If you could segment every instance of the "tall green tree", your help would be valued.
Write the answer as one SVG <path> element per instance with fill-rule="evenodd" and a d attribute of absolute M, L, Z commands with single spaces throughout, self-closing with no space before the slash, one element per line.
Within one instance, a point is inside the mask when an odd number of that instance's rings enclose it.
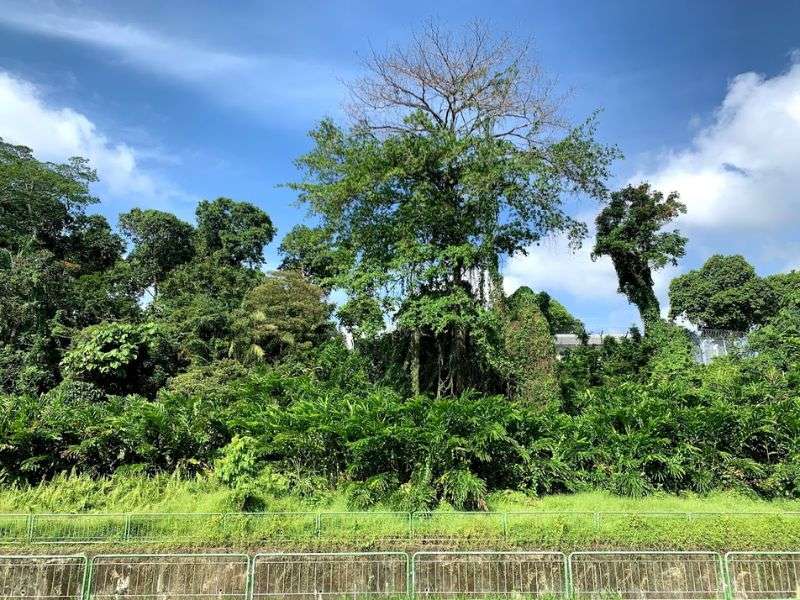
<path fill-rule="evenodd" d="M 59 379 L 58 362 L 74 331 L 102 320 L 134 315 L 136 309 L 134 299 L 126 286 L 115 283 L 105 274 L 122 259 L 123 242 L 101 215 L 86 215 L 86 208 L 98 200 L 90 193 L 90 185 L 98 179 L 86 160 L 77 157 L 63 164 L 38 161 L 29 148 L 7 144 L 0 140 L 0 316 L 0 386 L 5 390 L 23 393 L 38 393 L 57 383 Z"/>
<path fill-rule="evenodd" d="M 62 310 L 69 295 L 70 278 L 62 262 L 55 260 L 51 252 L 41 251 L 11 255 L 9 262 L 0 269 L 0 375 L 0 381 L 5 391 L 21 393 L 38 393 L 57 383 L 59 351 L 69 341 L 59 336 L 59 332 L 67 334 L 67 327 Z"/>
<path fill-rule="evenodd" d="M 185 357 L 194 362 L 204 364 L 227 357 L 234 334 L 233 330 L 234 314 L 249 291 L 264 280 L 264 275 L 258 268 L 263 262 L 264 247 L 274 238 L 275 230 L 268 215 L 253 205 L 224 198 L 199 203 L 196 212 L 197 228 L 193 235 L 196 252 L 194 258 L 172 269 L 161 284 L 159 296 L 151 307 L 152 314 L 173 332 Z"/>
<path fill-rule="evenodd" d="M 276 230 L 269 216 L 256 206 L 245 202 L 239 202 L 226 198 L 219 198 L 213 201 L 201 201 L 196 209 L 197 227 L 196 235 L 198 254 L 208 256 L 216 256 L 219 261 L 234 266 L 244 266 L 255 268 L 263 264 L 263 249 L 274 237 Z"/>
<path fill-rule="evenodd" d="M 669 264 L 677 264 L 678 259 L 684 256 L 687 239 L 676 230 L 663 231 L 664 227 L 680 214 L 686 211 L 685 205 L 680 202 L 678 194 L 674 191 L 665 197 L 661 192 L 652 190 L 647 182 L 636 186 L 630 185 L 611 194 L 611 199 L 596 218 L 596 237 L 592 259 L 607 255 L 611 258 L 618 277 L 618 291 L 637 307 L 646 329 L 660 318 L 660 305 L 653 288 L 653 272 Z"/>
<path fill-rule="evenodd" d="M 279 252 L 283 257 L 280 267 L 281 270 L 292 270 L 301 272 L 305 277 L 326 289 L 330 289 L 330 285 L 334 282 L 341 266 L 346 264 L 351 260 L 346 248 L 332 248 L 330 232 L 318 227 L 311 227 L 302 224 L 294 227 L 283 238 L 279 247 Z"/>
<path fill-rule="evenodd" d="M 765 280 L 772 290 L 779 310 L 786 308 L 800 310 L 800 270 L 793 270 L 787 273 L 780 273 L 768 276 Z"/>
<path fill-rule="evenodd" d="M 0 247 L 12 252 L 46 250 L 60 258 L 63 254 L 65 241 L 75 229 L 81 227 L 85 208 L 98 201 L 90 192 L 89 185 L 97 180 L 96 174 L 85 159 L 75 157 L 66 163 L 60 164 L 39 161 L 34 157 L 31 148 L 5 143 L 0 137 Z"/>
<path fill-rule="evenodd" d="M 80 275 L 99 272 L 107 270 L 114 266 L 122 257 L 124 249 L 124 240 L 112 230 L 106 219 L 100 215 L 80 215 L 74 221 L 62 244 L 64 251 L 64 257 L 73 272 Z"/>
<path fill-rule="evenodd" d="M 509 38 L 496 38 L 478 24 L 456 37 L 430 24 L 415 36 L 409 48 L 372 55 L 367 61 L 368 76 L 353 85 L 356 124 L 346 131 L 327 119 L 312 133 L 315 148 L 296 162 L 306 176 L 293 186 L 318 219 L 328 238 L 323 254 L 338 257 L 331 286 L 344 289 L 349 298 L 340 312 L 355 322 L 356 329 L 369 334 L 382 326 L 385 318 L 409 334 L 409 368 L 413 391 L 456 394 L 485 380 L 476 362 L 481 314 L 500 285 L 499 264 L 503 258 L 521 253 L 547 233 L 562 230 L 578 241 L 585 233 L 585 225 L 570 217 L 561 201 L 565 193 L 580 193 L 595 197 L 605 195 L 604 180 L 616 151 L 594 141 L 592 121 L 576 127 L 565 127 L 549 94 L 549 86 L 524 48 L 516 47 Z M 431 346 L 436 367 L 433 381 L 421 381 L 420 368 L 424 343 Z"/>
<path fill-rule="evenodd" d="M 227 357 L 233 335 L 233 316 L 248 291 L 263 281 L 264 274 L 259 270 L 233 266 L 220 262 L 214 257 L 199 257 L 174 269 L 162 284 L 159 295 L 150 308 L 151 314 L 173 332 L 184 356 L 193 362 L 204 364 Z"/>
<path fill-rule="evenodd" d="M 740 255 L 727 256 L 714 255 L 705 262 L 702 267 L 673 279 L 669 287 L 670 313 L 671 318 L 681 316 L 703 329 L 716 329 L 746 331 L 755 325 L 760 324 L 777 311 L 778 303 L 775 287 L 757 275 L 754 268 Z"/>
<path fill-rule="evenodd" d="M 134 209 L 119 216 L 120 229 L 133 245 L 128 255 L 128 259 L 138 276 L 142 291 L 152 288 L 153 297 L 157 296 L 159 285 L 173 269 L 189 261 L 194 255 L 194 228 L 170 213 L 153 209 Z"/>

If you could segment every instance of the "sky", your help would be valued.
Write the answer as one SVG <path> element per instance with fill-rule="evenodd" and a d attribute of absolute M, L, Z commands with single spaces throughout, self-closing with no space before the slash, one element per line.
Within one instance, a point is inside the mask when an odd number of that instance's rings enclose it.
<path fill-rule="evenodd" d="M 278 264 L 277 246 L 283 234 L 309 216 L 283 184 L 299 180 L 293 160 L 311 148 L 307 133 L 324 116 L 344 122 L 345 82 L 361 74 L 361 59 L 371 50 L 402 43 L 428 17 L 455 29 L 475 18 L 486 20 L 494 30 L 533 41 L 536 57 L 569 97 L 563 111 L 577 123 L 599 109 L 599 139 L 618 146 L 625 156 L 613 166 L 612 188 L 644 180 L 663 192 L 678 191 L 689 210 L 676 224 L 689 238 L 686 258 L 656 274 L 656 289 L 666 311 L 668 282 L 676 275 L 701 265 L 712 253 L 743 254 L 763 276 L 800 267 L 800 2 L 607 0 L 505 1 L 306 2 L 205 2 L 189 0 L 123 2 L 0 0 L 0 138 L 31 147 L 41 160 L 63 160 L 76 154 L 90 158 L 101 179 L 94 190 L 103 202 L 93 208 L 115 224 L 118 214 L 136 206 L 169 210 L 190 221 L 197 201 L 224 196 L 257 204 L 269 213 L 280 232 L 266 251 L 268 268 Z M 590 261 L 591 240 L 575 253 L 557 236 L 504 263 L 505 287 L 510 292 L 522 284 L 545 291 L 562 302 L 594 332 L 623 331 L 639 321 L 636 312 L 619 293 L 610 260 Z M 591 224 L 600 206 L 586 200 L 576 205 L 576 213 Z"/>

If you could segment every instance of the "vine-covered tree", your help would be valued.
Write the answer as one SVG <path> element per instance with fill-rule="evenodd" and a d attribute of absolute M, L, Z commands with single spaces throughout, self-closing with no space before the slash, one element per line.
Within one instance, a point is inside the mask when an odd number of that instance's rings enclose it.
<path fill-rule="evenodd" d="M 551 85 L 524 45 L 516 46 L 509 37 L 494 38 L 480 23 L 455 36 L 430 23 L 412 38 L 411 46 L 370 55 L 365 62 L 367 75 L 352 85 L 354 125 L 346 130 L 326 119 L 312 134 L 314 149 L 297 161 L 306 176 L 293 186 L 318 219 L 326 241 L 320 250 L 324 257 L 336 257 L 335 269 L 305 253 L 305 265 L 325 264 L 329 272 L 327 286 L 342 288 L 349 298 L 340 311 L 352 329 L 368 335 L 382 328 L 387 318 L 408 335 L 407 363 L 413 391 L 455 394 L 485 381 L 480 366 L 480 322 L 492 293 L 499 290 L 501 259 L 520 253 L 547 233 L 562 231 L 578 241 L 585 233 L 585 225 L 570 217 L 561 201 L 566 193 L 578 193 L 599 198 L 605 195 L 604 181 L 617 151 L 594 141 L 592 120 L 573 128 L 561 121 Z M 432 369 L 422 371 L 423 356 Z"/>
<path fill-rule="evenodd" d="M 556 352 L 550 323 L 541 309 L 539 296 L 527 287 L 523 286 L 515 291 L 505 303 L 503 330 L 503 350 L 502 357 L 506 364 L 510 395 L 521 401 L 543 405 L 557 397 L 558 385 L 555 374 L 556 364 Z"/>
<path fill-rule="evenodd" d="M 677 264 L 678 259 L 684 256 L 687 239 L 680 234 L 678 230 L 663 231 L 664 227 L 680 214 L 686 211 L 685 205 L 680 202 L 676 191 L 665 197 L 660 191 L 651 190 L 649 184 L 643 183 L 637 186 L 630 185 L 611 194 L 610 202 L 600 213 L 596 220 L 596 239 L 591 258 L 610 256 L 618 277 L 618 291 L 626 296 L 638 309 L 645 329 L 660 318 L 660 305 L 653 288 L 653 272 L 669 264 Z"/>

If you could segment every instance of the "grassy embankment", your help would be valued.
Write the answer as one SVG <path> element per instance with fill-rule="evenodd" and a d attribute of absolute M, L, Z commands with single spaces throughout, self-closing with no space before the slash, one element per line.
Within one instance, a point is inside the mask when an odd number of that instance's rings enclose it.
<path fill-rule="evenodd" d="M 380 548 L 385 549 L 431 546 L 500 548 L 509 547 L 564 550 L 598 548 L 621 549 L 792 549 L 800 546 L 800 515 L 782 516 L 729 513 L 770 513 L 800 510 L 800 501 L 766 501 L 729 493 L 717 493 L 705 497 L 660 495 L 640 499 L 622 498 L 598 492 L 532 498 L 516 492 L 491 494 L 488 513 L 457 513 L 443 506 L 427 515 L 385 514 L 393 509 L 379 506 L 363 514 L 348 510 L 345 494 L 325 490 L 306 496 L 290 494 L 248 496 L 248 503 L 268 512 L 293 512 L 302 514 L 233 516 L 203 515 L 177 517 L 152 513 L 221 513 L 241 511 L 243 495 L 207 477 L 194 478 L 125 476 L 96 481 L 86 477 L 64 477 L 32 487 L 0 487 L 0 513 L 147 513 L 130 517 L 36 517 L 34 535 L 39 542 L 96 538 L 131 546 L 187 547 L 191 546 Z M 0 521 L 0 534 L 26 544 L 23 518 Z"/>

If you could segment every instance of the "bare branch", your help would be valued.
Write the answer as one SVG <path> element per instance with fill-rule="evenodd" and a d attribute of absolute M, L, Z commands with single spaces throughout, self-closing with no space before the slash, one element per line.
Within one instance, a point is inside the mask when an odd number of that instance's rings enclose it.
<path fill-rule="evenodd" d="M 427 117 L 433 125 L 447 128 L 460 135 L 474 135 L 486 130 L 495 137 L 511 140 L 518 144 L 536 145 L 536 141 L 553 129 L 563 127 L 559 114 L 560 99 L 553 97 L 554 82 L 545 77 L 539 64 L 532 59 L 529 41 L 518 45 L 507 35 L 493 36 L 484 22 L 476 21 L 455 35 L 441 29 L 435 21 L 429 21 L 413 35 L 409 48 L 393 47 L 381 53 L 373 49 L 363 62 L 367 75 L 349 85 L 351 94 L 350 113 L 358 121 L 377 131 L 419 131 L 419 125 L 409 122 L 407 116 L 418 111 Z"/>

